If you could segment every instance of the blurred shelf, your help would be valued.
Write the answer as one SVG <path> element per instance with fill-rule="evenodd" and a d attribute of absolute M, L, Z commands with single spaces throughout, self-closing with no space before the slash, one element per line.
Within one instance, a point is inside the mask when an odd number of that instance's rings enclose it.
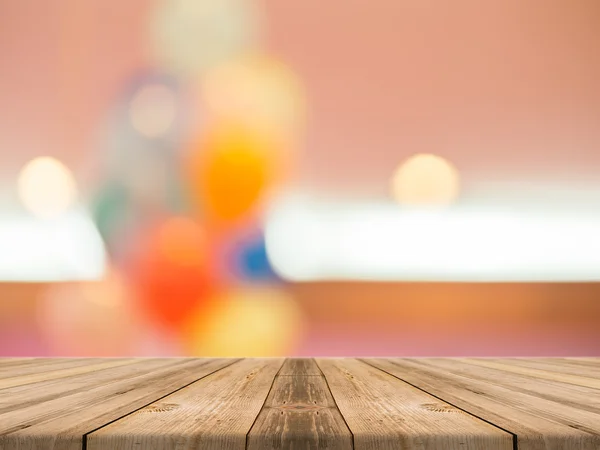
<path fill-rule="evenodd" d="M 302 305 L 306 313 L 312 320 L 333 323 L 359 323 L 372 322 L 380 326 L 404 324 L 428 324 L 432 326 L 457 326 L 467 324 L 519 326 L 575 326 L 600 330 L 600 283 L 507 283 L 393 282 L 331 281 L 298 283 L 291 284 L 290 289 Z"/>

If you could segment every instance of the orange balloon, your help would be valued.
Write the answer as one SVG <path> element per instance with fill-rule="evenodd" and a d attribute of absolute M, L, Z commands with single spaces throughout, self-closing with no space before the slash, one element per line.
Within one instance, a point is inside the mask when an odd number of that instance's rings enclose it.
<path fill-rule="evenodd" d="M 276 145 L 264 135 L 244 127 L 228 125 L 216 128 L 211 131 L 191 155 L 188 166 L 188 171 L 192 197 L 198 205 L 210 218 L 228 222 L 237 221 L 246 217 L 258 207 L 266 191 L 274 180 L 276 160 Z"/>
<path fill-rule="evenodd" d="M 181 217 L 175 217 L 167 220 L 151 231 L 145 240 L 143 239 L 131 262 L 131 271 L 134 284 L 137 288 L 141 304 L 151 318 L 171 328 L 178 327 L 189 312 L 197 308 L 210 294 L 214 285 L 214 280 L 207 238 L 205 230 L 192 219 Z"/>

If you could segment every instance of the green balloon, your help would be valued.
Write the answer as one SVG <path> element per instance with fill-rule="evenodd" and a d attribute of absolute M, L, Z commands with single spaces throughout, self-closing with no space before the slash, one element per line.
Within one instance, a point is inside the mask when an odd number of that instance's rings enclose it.
<path fill-rule="evenodd" d="M 112 241 L 120 228 L 124 226 L 128 219 L 130 212 L 129 200 L 126 189 L 119 183 L 112 182 L 108 184 L 102 189 L 98 193 L 92 202 L 92 215 L 98 229 L 107 246 L 110 247 Z"/>

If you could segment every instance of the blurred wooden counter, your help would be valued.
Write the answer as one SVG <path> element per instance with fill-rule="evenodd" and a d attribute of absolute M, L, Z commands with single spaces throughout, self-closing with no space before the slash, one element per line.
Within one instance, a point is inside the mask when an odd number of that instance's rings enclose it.
<path fill-rule="evenodd" d="M 305 312 L 310 329 L 307 335 L 308 341 L 300 352 L 302 356 L 400 355 L 405 356 L 554 356 L 600 356 L 600 283 L 426 283 L 325 281 L 293 284 L 289 287 Z"/>
<path fill-rule="evenodd" d="M 405 356 L 553 356 L 600 356 L 600 283 L 424 283 L 360 282 L 317 282 L 292 284 L 287 286 L 301 307 L 306 321 L 306 333 L 295 355 L 304 356 L 400 355 Z M 47 285 L 42 283 L 0 283 L 0 330 L 14 328 L 34 331 L 36 324 L 36 306 Z"/>

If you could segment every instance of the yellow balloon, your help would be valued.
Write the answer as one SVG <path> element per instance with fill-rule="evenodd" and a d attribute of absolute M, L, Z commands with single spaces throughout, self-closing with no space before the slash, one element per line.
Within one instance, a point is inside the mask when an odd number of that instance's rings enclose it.
<path fill-rule="evenodd" d="M 220 120 L 236 120 L 282 140 L 288 148 L 297 140 L 304 125 L 306 111 L 304 90 L 298 76 L 287 66 L 278 60 L 262 55 L 254 54 L 226 62 L 209 70 L 203 80 L 202 87 L 202 95 L 208 113 Z"/>
<path fill-rule="evenodd" d="M 200 310 L 190 321 L 187 328 L 190 349 L 193 355 L 208 357 L 273 357 L 290 355 L 296 347 L 302 335 L 303 323 L 301 311 L 296 302 L 284 292 L 273 289 L 255 289 L 247 291 L 241 290 L 222 294 L 213 301 L 212 308 Z"/>

